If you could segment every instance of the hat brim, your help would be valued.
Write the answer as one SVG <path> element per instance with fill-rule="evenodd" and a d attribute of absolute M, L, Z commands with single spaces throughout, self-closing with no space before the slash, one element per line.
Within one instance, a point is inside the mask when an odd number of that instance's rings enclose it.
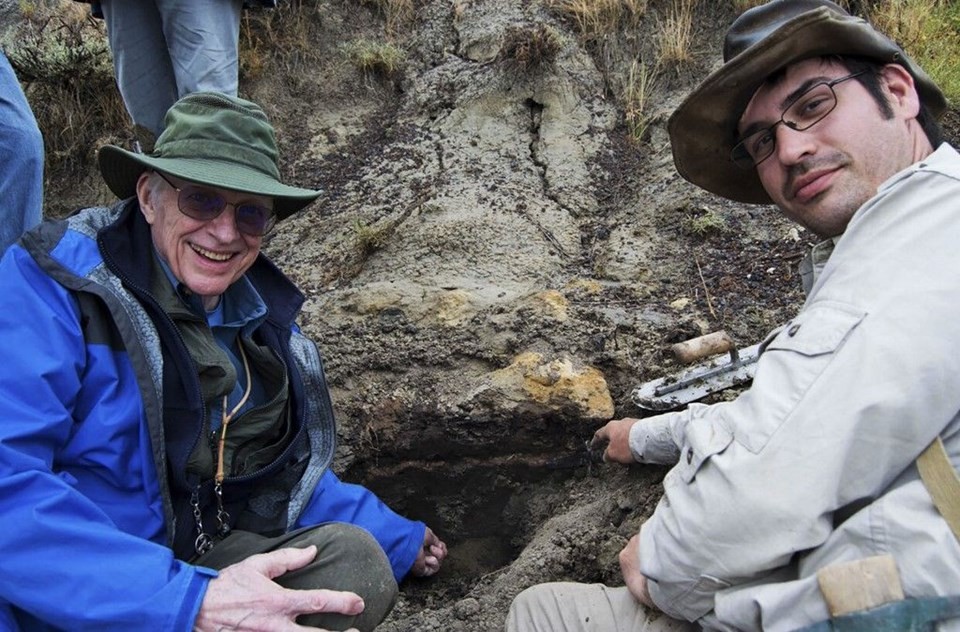
<path fill-rule="evenodd" d="M 98 162 L 103 179 L 112 192 L 122 200 L 136 194 L 136 184 L 143 171 L 158 170 L 189 181 L 225 189 L 269 197 L 274 200 L 274 211 L 279 221 L 304 208 L 320 196 L 322 192 L 283 184 L 270 175 L 241 164 L 197 158 L 164 158 L 131 152 L 116 146 L 108 145 L 101 148 L 98 153 Z"/>
<path fill-rule="evenodd" d="M 734 201 L 763 204 L 773 202 L 762 186 L 755 169 L 745 170 L 732 163 L 731 152 L 736 142 L 738 121 L 750 100 L 766 78 L 792 63 L 813 57 L 835 55 L 861 56 L 904 66 L 914 78 L 922 102 L 938 117 L 946 107 L 945 98 L 934 82 L 893 43 L 860 18 L 840 15 L 826 9 L 818 9 L 797 17 L 727 62 L 690 94 L 670 117 L 668 127 L 676 168 L 685 179 L 707 190 Z"/>

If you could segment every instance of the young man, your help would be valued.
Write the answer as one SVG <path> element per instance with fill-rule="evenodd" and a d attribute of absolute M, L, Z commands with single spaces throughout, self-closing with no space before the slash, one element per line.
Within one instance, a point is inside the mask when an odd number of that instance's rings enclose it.
<path fill-rule="evenodd" d="M 550 583 L 528 589 L 514 601 L 507 623 L 510 632 L 692 629 L 788 631 L 830 619 L 837 596 L 818 581 L 835 569 L 890 568 L 906 598 L 960 595 L 960 524 L 949 524 L 934 502 L 926 456 L 940 450 L 939 469 L 955 482 L 960 453 L 960 277 L 960 155 L 940 138 L 934 119 L 946 106 L 940 90 L 892 41 L 828 0 L 775 0 L 742 14 L 725 35 L 724 65 L 705 80 L 672 115 L 669 126 L 677 170 L 691 182 L 734 201 L 775 204 L 787 216 L 824 238 L 806 263 L 807 300 L 797 317 L 767 337 L 752 388 L 734 401 L 649 418 L 613 420 L 596 433 L 596 442 L 607 441 L 605 459 L 625 463 L 676 463 L 664 480 L 664 498 L 620 556 L 625 588 Z M 854 573 L 852 581 L 870 583 L 869 573 Z"/>
<path fill-rule="evenodd" d="M 319 193 L 280 182 L 274 130 L 257 104 L 216 93 L 194 93 L 173 105 L 153 154 L 132 153 L 111 145 L 100 150 L 99 162 L 106 184 L 123 200 L 111 208 L 92 208 L 29 232 L 0 259 L 0 334 L 6 344 L 0 371 L 0 570 L 0 628 L 7 630 L 299 630 L 295 623 L 332 630 L 371 630 L 390 612 L 401 577 L 436 573 L 446 554 L 446 546 L 423 524 L 396 515 L 365 488 L 341 483 L 330 470 L 336 434 L 320 354 L 294 323 L 304 297 L 260 251 L 263 236 L 278 222 L 315 200 Z"/>

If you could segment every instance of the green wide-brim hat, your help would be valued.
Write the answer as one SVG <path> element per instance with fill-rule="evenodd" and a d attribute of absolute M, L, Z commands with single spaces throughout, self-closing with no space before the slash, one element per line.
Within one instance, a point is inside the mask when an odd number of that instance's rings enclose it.
<path fill-rule="evenodd" d="M 725 37 L 723 66 L 708 76 L 700 86 L 690 94 L 670 117 L 668 127 L 676 168 L 685 179 L 707 190 L 732 200 L 750 203 L 772 203 L 754 169 L 745 170 L 732 163 L 731 152 L 738 141 L 737 124 L 756 91 L 770 75 L 791 64 L 809 58 L 833 55 L 855 56 L 873 59 L 882 64 L 892 63 L 902 65 L 913 77 L 921 100 L 936 118 L 947 108 L 944 95 L 930 77 L 911 60 L 901 48 L 861 18 L 852 16 L 839 6 L 827 0 L 774 0 L 743 13 L 730 27 Z"/>
<path fill-rule="evenodd" d="M 103 146 L 97 155 L 102 176 L 112 192 L 122 199 L 135 195 L 138 178 L 145 170 L 157 170 L 188 181 L 218 188 L 270 197 L 274 200 L 274 211 L 280 221 L 311 203 L 322 192 L 285 185 L 280 180 L 276 140 L 273 128 L 263 110 L 253 102 L 213 92 L 198 92 L 183 97 L 168 110 L 165 119 L 165 127 L 150 154 L 135 153 L 113 145 Z"/>

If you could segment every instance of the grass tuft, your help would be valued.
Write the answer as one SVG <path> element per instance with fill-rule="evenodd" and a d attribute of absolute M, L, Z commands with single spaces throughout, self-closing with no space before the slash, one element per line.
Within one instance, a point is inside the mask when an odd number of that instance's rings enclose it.
<path fill-rule="evenodd" d="M 534 26 L 522 26 L 509 28 L 505 33 L 503 43 L 500 49 L 499 58 L 522 72 L 541 69 L 553 65 L 562 47 L 562 39 L 558 32 L 548 25 L 540 24 Z"/>
<path fill-rule="evenodd" d="M 547 0 L 547 6 L 555 12 L 573 23 L 582 38 L 588 42 L 599 42 L 622 30 L 631 30 L 637 28 L 647 9 L 647 0 Z"/>
<path fill-rule="evenodd" d="M 366 39 L 358 39 L 342 45 L 341 49 L 345 54 L 362 73 L 387 78 L 394 78 L 402 69 L 405 58 L 403 51 L 393 44 L 376 42 Z"/>
<path fill-rule="evenodd" d="M 366 258 L 375 252 L 385 247 L 389 242 L 395 228 L 392 223 L 383 224 L 379 226 L 375 225 L 368 225 L 357 219 L 354 225 L 355 241 L 355 245 L 357 252 L 362 258 Z"/>
<path fill-rule="evenodd" d="M 688 209 L 689 213 L 681 221 L 681 231 L 687 235 L 699 239 L 705 239 L 709 237 L 721 235 L 729 231 L 730 228 L 724 216 L 719 212 L 706 207 L 702 207 L 698 209 Z"/>
<path fill-rule="evenodd" d="M 645 63 L 636 59 L 631 65 L 623 95 L 625 120 L 632 139 L 636 142 L 641 142 L 645 137 L 648 129 L 653 119 L 653 114 L 649 111 L 650 100 L 654 85 L 659 72 L 657 67 Z"/>
<path fill-rule="evenodd" d="M 666 67 L 678 67 L 693 61 L 692 47 L 693 41 L 693 18 L 697 0 L 673 0 L 672 4 L 665 19 L 658 23 L 658 63 Z"/>

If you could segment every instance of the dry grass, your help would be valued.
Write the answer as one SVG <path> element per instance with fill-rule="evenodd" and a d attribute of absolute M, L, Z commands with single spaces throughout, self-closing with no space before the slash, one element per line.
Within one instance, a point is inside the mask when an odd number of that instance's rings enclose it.
<path fill-rule="evenodd" d="M 638 26 L 647 9 L 647 0 L 547 0 L 547 6 L 557 13 L 573 22 L 581 36 L 587 41 L 600 41 L 622 29 L 632 29 Z"/>
<path fill-rule="evenodd" d="M 51 176 L 80 173 L 89 167 L 89 160 L 104 131 L 129 129 L 129 120 L 115 83 L 111 54 L 102 22 L 91 18 L 87 6 L 67 0 L 49 3 L 20 3 L 23 21 L 2 45 L 21 82 L 44 138 L 47 174 Z"/>
<path fill-rule="evenodd" d="M 507 28 L 499 53 L 499 58 L 520 72 L 528 72 L 538 70 L 549 66 L 553 64 L 562 47 L 562 40 L 560 34 L 552 27 L 542 24 L 533 26 L 529 25 Z"/>
<path fill-rule="evenodd" d="M 658 48 L 658 63 L 666 67 L 678 67 L 693 60 L 692 46 L 693 42 L 693 19 L 698 0 L 673 0 L 672 4 L 665 19 L 658 24 L 657 32 Z"/>
<path fill-rule="evenodd" d="M 658 67 L 649 65 L 637 59 L 631 65 L 623 95 L 625 120 L 633 140 L 639 142 L 643 140 L 654 116 L 650 111 L 650 101 L 656 79 L 659 72 Z"/>
<path fill-rule="evenodd" d="M 404 52 L 393 44 L 372 41 L 367 39 L 358 39 L 341 46 L 341 49 L 347 57 L 363 74 L 388 78 L 394 78 L 402 69 L 405 58 Z"/>
<path fill-rule="evenodd" d="M 315 43 L 314 28 L 318 20 L 317 16 L 322 6 L 314 0 L 286 0 L 273 9 L 251 8 L 243 11 L 240 33 L 239 61 L 241 79 L 256 79 L 261 77 L 271 63 L 278 64 L 292 73 L 306 67 L 317 60 L 319 48 Z"/>
<path fill-rule="evenodd" d="M 386 30 L 389 35 L 395 35 L 400 31 L 401 27 L 408 23 L 412 18 L 414 14 L 414 9 L 413 0 L 360 0 L 361 4 L 368 5 L 373 5 L 384 16 L 386 23 Z"/>

